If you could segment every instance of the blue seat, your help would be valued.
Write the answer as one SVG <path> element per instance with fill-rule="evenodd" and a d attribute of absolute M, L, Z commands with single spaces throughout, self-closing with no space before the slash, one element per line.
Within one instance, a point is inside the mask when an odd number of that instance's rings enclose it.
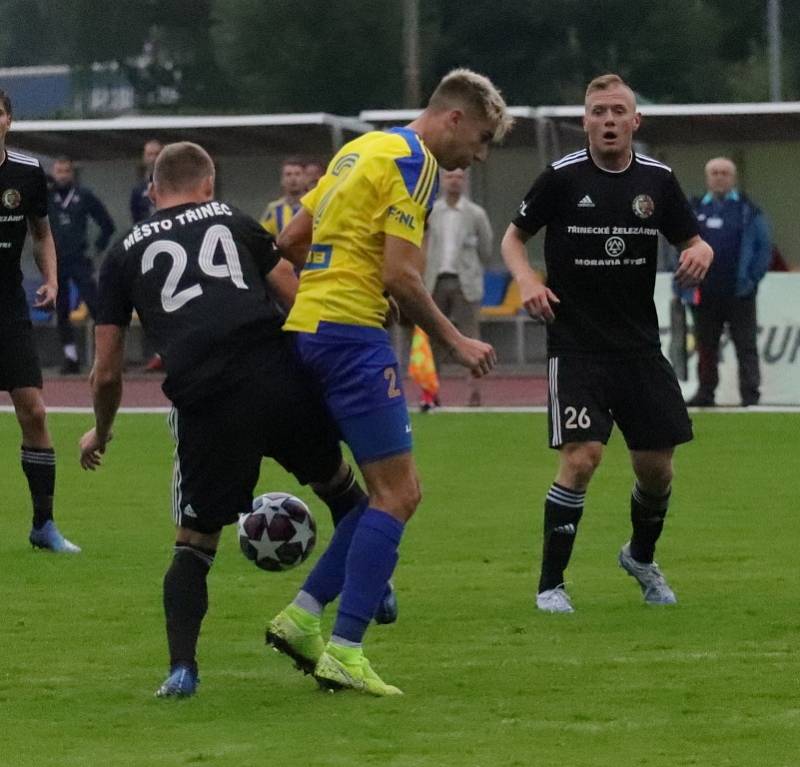
<path fill-rule="evenodd" d="M 511 277 L 510 273 L 504 270 L 487 270 L 484 274 L 484 293 L 482 301 L 482 306 L 499 306 L 504 300 Z"/>

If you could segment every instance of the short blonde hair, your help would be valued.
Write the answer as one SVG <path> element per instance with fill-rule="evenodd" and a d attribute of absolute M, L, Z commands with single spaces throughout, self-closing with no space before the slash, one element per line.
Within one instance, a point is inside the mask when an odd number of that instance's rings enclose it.
<path fill-rule="evenodd" d="M 507 106 L 499 90 L 487 77 L 465 68 L 457 68 L 445 75 L 429 99 L 428 107 L 438 111 L 462 106 L 481 116 L 489 119 L 495 126 L 493 141 L 497 142 L 503 139 L 513 125 L 514 119 L 509 115 Z"/>
<path fill-rule="evenodd" d="M 585 102 L 591 94 L 597 91 L 603 91 L 608 90 L 616 86 L 620 86 L 629 90 L 633 98 L 634 106 L 636 106 L 636 97 L 632 88 L 618 75 L 611 73 L 596 77 L 590 81 L 586 88 L 585 97 Z"/>
<path fill-rule="evenodd" d="M 153 182 L 157 189 L 171 193 L 191 191 L 206 178 L 215 176 L 214 164 L 210 156 L 200 145 L 190 142 L 179 142 L 166 145 L 158 155 L 153 171 Z"/>

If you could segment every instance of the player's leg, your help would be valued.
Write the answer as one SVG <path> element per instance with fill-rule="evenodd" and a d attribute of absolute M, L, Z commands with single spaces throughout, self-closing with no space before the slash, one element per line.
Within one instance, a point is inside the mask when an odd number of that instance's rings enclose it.
<path fill-rule="evenodd" d="M 755 295 L 745 298 L 732 297 L 728 317 L 730 333 L 736 351 L 738 363 L 739 387 L 742 405 L 747 406 L 759 404 L 760 396 L 760 373 L 757 340 L 756 298 Z"/>
<path fill-rule="evenodd" d="M 547 612 L 572 612 L 572 606 L 564 586 L 564 574 L 570 559 L 583 511 L 586 491 L 592 477 L 602 458 L 603 446 L 609 438 L 613 424 L 603 394 L 603 377 L 596 363 L 576 358 L 553 357 L 548 360 L 548 418 L 550 446 L 559 450 L 559 468 L 555 480 L 548 490 L 544 506 L 544 529 L 541 573 L 537 593 L 537 608 Z"/>
<path fill-rule="evenodd" d="M 70 275 L 66 273 L 59 273 L 58 280 L 60 288 L 56 301 L 56 314 L 58 331 L 64 357 L 61 369 L 61 374 L 75 374 L 80 370 L 74 329 L 70 320 Z"/>
<path fill-rule="evenodd" d="M 324 649 L 321 633 L 320 622 L 324 608 L 340 594 L 344 580 L 344 566 L 352 537 L 361 515 L 368 504 L 367 496 L 358 483 L 351 467 L 341 457 L 337 442 L 333 442 L 330 450 L 339 456 L 340 466 L 328 481 L 311 483 L 312 489 L 329 506 L 335 527 L 331 541 L 307 577 L 292 603 L 271 620 L 266 629 L 266 643 L 291 658 L 297 668 L 307 674 L 313 671 Z M 300 470 L 282 455 L 277 459 L 303 482 L 306 478 Z M 312 463 L 315 470 L 324 465 L 325 457 Z M 319 450 L 320 442 L 316 441 L 314 450 Z M 312 456 L 304 455 L 303 461 Z"/>
<path fill-rule="evenodd" d="M 672 457 L 675 446 L 692 439 L 692 428 L 675 374 L 668 361 L 661 354 L 629 361 L 624 365 L 619 365 L 615 385 L 617 396 L 614 406 L 615 417 L 630 450 L 635 482 L 630 501 L 631 519 L 633 530 L 631 540 L 622 547 L 618 560 L 621 567 L 639 583 L 646 602 L 654 604 L 673 604 L 676 600 L 657 564 L 653 560 L 656 543 L 661 535 L 670 499 L 672 476 Z"/>
<path fill-rule="evenodd" d="M 638 582 L 646 602 L 650 604 L 674 604 L 677 600 L 654 558 L 656 544 L 661 535 L 668 509 L 671 492 L 673 448 L 659 450 L 631 450 L 631 460 L 636 480 L 630 499 L 632 534 L 630 541 L 621 548 L 618 561 L 621 567 Z"/>
<path fill-rule="evenodd" d="M 178 525 L 172 560 L 163 580 L 163 601 L 170 661 L 169 675 L 155 693 L 157 697 L 186 697 L 195 694 L 199 679 L 196 654 L 197 644 L 201 626 L 208 609 L 207 576 L 213 564 L 220 536 L 221 530 L 207 535 Z"/>
<path fill-rule="evenodd" d="M 39 389 L 35 386 L 22 386 L 11 389 L 10 394 L 22 434 L 21 459 L 22 470 L 27 479 L 33 507 L 33 517 L 29 540 L 33 546 L 58 553 L 80 553 L 80 548 L 63 537 L 53 520 L 53 506 L 55 490 L 56 460 L 52 440 L 48 429 L 46 409 Z"/>
<path fill-rule="evenodd" d="M 384 594 L 398 559 L 398 550 L 406 522 L 411 518 L 420 500 L 419 482 L 411 452 L 406 452 L 360 464 L 369 495 L 369 506 L 358 519 L 347 554 L 341 599 L 331 638 L 315 670 L 315 677 L 322 686 L 331 689 L 350 688 L 376 695 L 400 695 L 398 688 L 384 683 L 371 668 L 363 653 L 362 642 L 368 626 Z"/>
<path fill-rule="evenodd" d="M 163 598 L 170 663 L 169 676 L 156 692 L 157 697 L 189 696 L 195 693 L 198 682 L 196 651 L 201 626 L 208 609 L 207 576 L 213 564 L 221 530 L 250 509 L 261 460 L 260 448 L 263 400 L 259 396 L 254 382 L 251 390 L 238 389 L 218 394 L 206 401 L 188 408 L 173 408 L 168 419 L 176 445 L 173 469 L 172 498 L 172 516 L 176 526 L 176 538 L 172 559 L 163 579 Z"/>
<path fill-rule="evenodd" d="M 572 606 L 564 586 L 566 569 L 569 563 L 583 511 L 586 491 L 592 477 L 602 458 L 603 442 L 593 441 L 565 444 L 559 448 L 559 468 L 555 480 L 548 490 L 544 507 L 544 524 L 542 562 L 537 594 L 537 608 L 547 612 L 572 612 Z"/>

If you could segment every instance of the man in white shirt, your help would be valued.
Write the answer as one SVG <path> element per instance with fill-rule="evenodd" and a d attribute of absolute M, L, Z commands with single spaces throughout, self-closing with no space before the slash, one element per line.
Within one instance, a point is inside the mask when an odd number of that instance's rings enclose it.
<path fill-rule="evenodd" d="M 459 169 L 441 173 L 441 193 L 434 205 L 429 220 L 425 282 L 437 306 L 464 335 L 479 339 L 479 324 L 480 306 L 483 293 L 483 271 L 491 256 L 493 236 L 488 217 L 484 209 L 463 195 L 468 173 Z M 478 379 L 469 377 L 470 396 L 469 405 L 474 406 L 482 404 Z M 448 361 L 445 350 L 436 344 L 432 346 L 438 371 Z"/>

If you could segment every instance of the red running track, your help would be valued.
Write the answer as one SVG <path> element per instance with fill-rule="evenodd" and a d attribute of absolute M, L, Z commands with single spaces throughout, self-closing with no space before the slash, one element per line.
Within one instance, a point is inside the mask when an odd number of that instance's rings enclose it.
<path fill-rule="evenodd" d="M 492 374 L 482 382 L 482 405 L 492 407 L 527 406 L 542 406 L 546 404 L 547 390 L 546 378 Z M 46 405 L 52 407 L 91 407 L 92 401 L 87 379 L 83 376 L 55 377 L 45 378 L 43 394 Z M 138 374 L 125 379 L 122 407 L 167 407 L 169 403 L 161 390 L 161 376 Z M 443 378 L 440 397 L 444 406 L 466 406 L 468 398 L 468 387 L 464 378 Z M 417 388 L 412 382 L 406 380 L 405 387 L 410 406 L 416 406 L 418 398 Z M 11 401 L 6 392 L 0 392 L 0 405 L 10 405 Z"/>

